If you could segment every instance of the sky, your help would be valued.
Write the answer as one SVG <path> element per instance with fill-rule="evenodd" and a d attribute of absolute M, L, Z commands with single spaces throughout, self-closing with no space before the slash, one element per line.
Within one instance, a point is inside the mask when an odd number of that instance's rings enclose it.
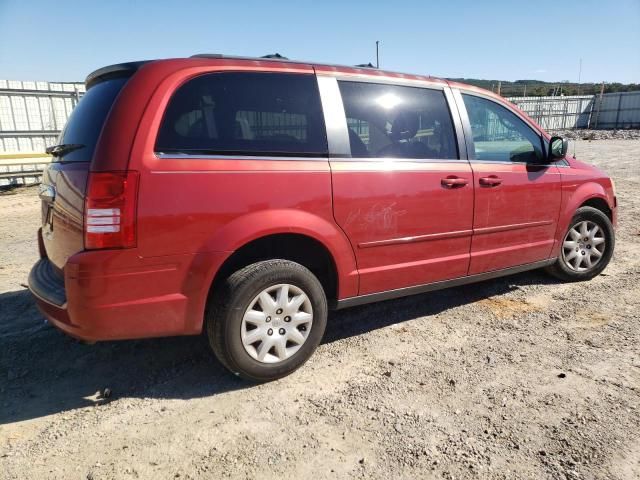
<path fill-rule="evenodd" d="M 583 0 L 495 1 L 468 0 L 422 1 L 405 0 L 281 1 L 258 2 L 253 0 L 199 1 L 73 0 L 0 0 L 0 79 L 62 81 L 83 81 L 90 72 L 105 65 L 135 60 L 189 56 L 198 53 L 220 53 L 232 55 L 257 56 L 277 52 L 292 59 L 353 65 L 375 61 L 375 41 L 380 40 L 380 67 L 390 70 L 452 78 L 457 77 L 504 80 L 535 79 L 549 81 L 577 81 L 582 58 L 582 82 L 606 82 L 640 83 L 640 0 L 600 1 Z"/>

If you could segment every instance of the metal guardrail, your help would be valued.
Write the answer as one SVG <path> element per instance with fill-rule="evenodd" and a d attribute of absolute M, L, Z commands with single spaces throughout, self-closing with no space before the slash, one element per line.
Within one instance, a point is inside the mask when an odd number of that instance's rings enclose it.
<path fill-rule="evenodd" d="M 43 173 L 44 168 L 48 165 L 49 162 L 39 162 L 37 163 L 0 163 L 0 188 L 10 187 L 24 185 L 32 185 L 40 183 Z"/>

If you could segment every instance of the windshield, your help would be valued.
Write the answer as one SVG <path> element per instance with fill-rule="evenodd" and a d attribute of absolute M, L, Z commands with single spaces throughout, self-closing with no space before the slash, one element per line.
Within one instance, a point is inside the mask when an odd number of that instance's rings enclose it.
<path fill-rule="evenodd" d="M 60 148 L 58 156 L 54 157 L 53 161 L 76 162 L 91 162 L 96 145 L 107 115 L 116 97 L 126 82 L 128 78 L 115 78 L 98 83 L 90 88 L 74 109 L 67 123 L 58 140 L 58 145 L 74 145 L 76 148 Z"/>

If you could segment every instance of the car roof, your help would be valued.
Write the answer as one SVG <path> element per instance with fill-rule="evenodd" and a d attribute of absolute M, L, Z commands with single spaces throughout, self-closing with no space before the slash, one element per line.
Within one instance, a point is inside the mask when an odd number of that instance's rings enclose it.
<path fill-rule="evenodd" d="M 171 62 L 175 64 L 177 68 L 200 65 L 204 62 L 216 65 L 223 63 L 227 66 L 235 64 L 242 65 L 250 64 L 258 69 L 276 65 L 284 67 L 289 66 L 312 67 L 319 73 L 376 78 L 384 77 L 390 80 L 405 80 L 431 83 L 432 84 L 448 85 L 452 87 L 482 94 L 493 98 L 499 102 L 512 105 L 507 100 L 491 91 L 475 86 L 428 75 L 422 75 L 405 73 L 379 69 L 370 64 L 353 66 L 341 64 L 334 64 L 310 61 L 292 60 L 277 54 L 273 54 L 260 57 L 237 56 L 214 53 L 212 54 L 197 54 L 189 57 L 147 60 L 122 63 L 106 66 L 95 71 L 88 75 L 85 81 L 87 89 L 100 81 L 119 76 L 129 76 L 145 65 L 152 63 L 164 63 Z"/>
<path fill-rule="evenodd" d="M 218 61 L 222 60 L 229 61 L 235 61 L 239 63 L 256 62 L 263 64 L 273 63 L 312 66 L 324 70 L 331 70 L 345 73 L 362 74 L 369 74 L 373 76 L 383 76 L 408 79 L 423 80 L 440 83 L 447 83 L 446 80 L 428 75 L 418 75 L 379 69 L 370 64 L 355 65 L 333 64 L 320 62 L 297 60 L 292 60 L 276 54 L 259 57 L 237 56 L 218 54 L 197 54 L 186 58 L 143 60 L 109 65 L 96 70 L 88 75 L 85 82 L 88 87 L 107 78 L 123 75 L 130 75 L 144 65 L 150 63 L 169 61 L 197 59 Z"/>

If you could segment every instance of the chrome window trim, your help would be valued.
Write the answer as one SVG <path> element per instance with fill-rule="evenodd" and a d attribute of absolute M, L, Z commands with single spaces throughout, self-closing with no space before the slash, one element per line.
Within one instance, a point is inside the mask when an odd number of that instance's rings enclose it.
<path fill-rule="evenodd" d="M 469 159 L 468 147 L 465 138 L 465 134 L 462 119 L 451 88 L 447 86 L 447 87 L 443 89 L 446 101 L 448 105 L 456 137 L 458 153 L 458 161 L 462 160 L 464 161 Z"/>
<path fill-rule="evenodd" d="M 460 164 L 468 161 L 465 159 L 439 159 L 417 158 L 395 157 L 348 157 L 346 156 L 334 157 L 329 158 L 334 162 L 364 162 L 391 163 L 445 163 Z"/>
<path fill-rule="evenodd" d="M 346 116 L 337 80 L 335 77 L 316 75 L 320 96 L 321 106 L 323 113 L 329 156 L 351 156 L 351 151 Z"/>
<path fill-rule="evenodd" d="M 468 161 L 475 160 L 475 149 L 473 143 L 473 138 L 469 119 L 467 111 L 462 98 L 460 90 L 456 88 L 452 88 L 451 91 L 453 100 L 456 105 L 456 108 L 459 114 L 465 141 L 465 149 L 467 153 L 467 157 Z"/>
<path fill-rule="evenodd" d="M 204 160 L 249 160 L 272 161 L 316 161 L 327 162 L 328 158 L 327 155 L 317 156 L 272 156 L 267 154 L 263 155 L 248 155 L 238 154 L 234 155 L 202 154 L 195 153 L 191 154 L 185 153 L 169 153 L 155 152 L 155 156 L 160 159 L 181 159 Z"/>
<path fill-rule="evenodd" d="M 524 165 L 532 167 L 550 167 L 569 168 L 570 166 L 565 160 L 553 163 L 549 163 L 541 164 L 517 161 L 492 160 L 488 160 L 470 159 L 469 162 L 473 164 L 474 163 L 488 163 L 492 164 L 515 165 Z"/>

